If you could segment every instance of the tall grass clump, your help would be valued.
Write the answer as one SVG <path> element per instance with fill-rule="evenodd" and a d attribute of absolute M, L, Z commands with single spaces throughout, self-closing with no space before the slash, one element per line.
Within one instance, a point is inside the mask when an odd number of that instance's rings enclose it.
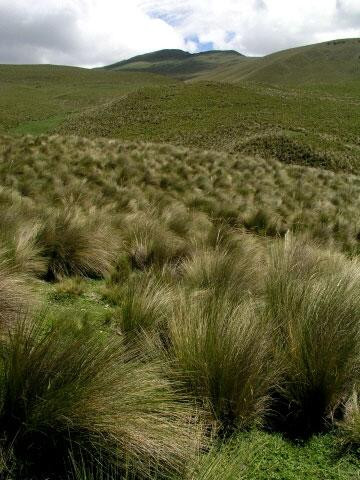
<path fill-rule="evenodd" d="M 283 387 L 274 395 L 275 425 L 290 436 L 303 437 L 322 431 L 336 418 L 342 415 L 343 406 L 360 376 L 360 264 L 336 257 L 333 259 L 324 253 L 304 244 L 288 235 L 284 242 L 276 242 L 270 250 L 269 269 L 266 281 L 266 299 L 268 320 L 276 332 L 276 355 L 284 365 Z"/>
<path fill-rule="evenodd" d="M 104 474 L 113 469 L 128 473 L 135 478 L 149 478 L 182 472 L 187 464 L 193 460 L 202 441 L 202 429 L 197 425 L 197 412 L 171 382 L 163 377 L 164 365 L 153 360 L 145 362 L 138 353 L 126 351 L 118 338 L 98 337 L 100 332 L 71 328 L 65 318 L 53 322 L 48 318 L 20 321 L 10 334 L 1 344 L 1 391 L 0 426 L 2 447 L 11 450 L 16 461 L 15 478 L 64 478 L 74 463 L 79 465 L 83 462 L 87 470 L 101 470 Z"/>
<path fill-rule="evenodd" d="M 222 238 L 223 232 L 219 229 L 213 248 L 204 248 L 195 250 L 192 256 L 182 264 L 182 271 L 185 285 L 192 289 L 203 291 L 207 290 L 220 296 L 225 295 L 232 298 L 235 302 L 239 302 L 242 298 L 254 293 L 258 293 L 262 290 L 263 274 L 261 266 L 264 262 L 263 247 L 254 236 L 232 233 L 228 233 Z"/>
<path fill-rule="evenodd" d="M 248 463 L 256 453 L 250 448 L 241 448 L 241 445 L 237 445 L 235 440 L 229 440 L 231 441 L 223 442 L 219 447 L 215 446 L 205 455 L 203 455 L 194 471 L 190 473 L 187 480 L 217 480 L 221 478 L 221 480 L 235 480 L 245 478 L 246 473 L 246 465 L 244 462 L 245 459 Z"/>
<path fill-rule="evenodd" d="M 177 263 L 183 258 L 187 250 L 185 241 L 157 219 L 153 218 L 153 214 L 139 213 L 135 213 L 127 216 L 123 228 L 124 243 L 130 259 L 131 264 L 134 269 L 144 270 L 154 265 L 161 267 L 167 263 Z"/>
<path fill-rule="evenodd" d="M 257 307 L 251 299 L 236 305 L 225 296 L 221 297 L 205 293 L 192 294 L 186 293 L 179 297 L 170 322 L 171 351 L 175 358 L 175 363 L 183 374 L 190 388 L 212 412 L 216 420 L 220 421 L 223 432 L 228 432 L 236 428 L 245 428 L 261 424 L 268 405 L 268 393 L 276 381 L 276 367 L 272 363 L 270 367 L 271 353 L 271 336 L 257 311 Z"/>
<path fill-rule="evenodd" d="M 29 310 L 36 304 L 36 297 L 28 278 L 19 274 L 10 267 L 7 261 L 1 260 L 0 263 L 0 328 L 5 329 L 5 330 L 11 327 L 17 320 L 20 317 Z"/>
<path fill-rule="evenodd" d="M 77 275 L 95 277 L 104 277 L 111 271 L 117 248 L 117 233 L 111 228 L 111 219 L 105 212 L 99 211 L 94 207 L 85 213 L 81 208 L 75 205 L 69 204 L 51 210 L 47 216 L 38 237 L 45 256 L 48 262 L 48 269 L 45 278 L 49 280 L 59 279 L 65 276 Z"/>
<path fill-rule="evenodd" d="M 344 417 L 341 422 L 338 423 L 339 431 L 339 436 L 340 444 L 344 447 L 353 450 L 357 450 L 360 454 L 360 403 L 358 390 L 354 390 L 345 407 L 345 413 Z"/>
<path fill-rule="evenodd" d="M 7 260 L 14 270 L 22 274 L 28 274 L 32 276 L 39 277 L 43 276 L 47 270 L 47 263 L 41 247 L 38 243 L 38 236 L 40 228 L 40 224 L 35 221 L 23 221 L 20 225 L 14 225 L 8 229 L 6 237 L 2 241 L 4 248 L 2 253 L 2 257 Z"/>
<path fill-rule="evenodd" d="M 144 274 L 136 274 L 132 276 L 124 286 L 118 286 L 108 287 L 109 290 L 108 295 L 113 304 L 117 305 L 114 315 L 117 322 L 121 330 L 124 335 L 131 336 L 145 331 L 150 332 L 155 330 L 165 332 L 167 320 L 171 311 L 172 303 L 174 300 L 172 288 L 166 285 L 161 279 L 159 275 L 156 275 L 150 271 Z"/>
<path fill-rule="evenodd" d="M 40 226 L 36 216 L 34 205 L 30 199 L 25 200 L 18 194 L 14 192 L 10 192 L 0 187 L 0 240 L 1 258 L 6 259 L 13 269 L 20 273 L 28 274 L 36 276 L 43 274 L 46 269 L 46 263 L 41 254 L 41 249 L 37 243 L 37 236 Z"/>

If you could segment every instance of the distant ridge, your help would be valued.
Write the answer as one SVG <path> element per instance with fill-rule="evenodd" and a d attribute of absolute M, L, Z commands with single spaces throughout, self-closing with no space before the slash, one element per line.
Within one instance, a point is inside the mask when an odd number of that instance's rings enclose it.
<path fill-rule="evenodd" d="M 121 61 L 105 67 L 106 70 L 116 70 L 139 71 L 162 74 L 172 76 L 179 79 L 189 79 L 201 73 L 213 70 L 222 65 L 232 64 L 236 61 L 247 57 L 233 50 L 218 50 L 206 51 L 192 54 L 183 50 L 173 49 L 164 49 L 158 51 L 136 56 L 126 60 Z"/>
<path fill-rule="evenodd" d="M 205 75 L 201 73 L 198 79 L 218 81 L 236 82 L 241 80 L 280 84 L 291 84 L 298 85 L 320 83 L 335 83 L 353 81 L 360 81 L 360 37 L 351 39 L 340 39 L 289 49 L 258 58 L 248 58 L 241 62 L 234 62 L 224 68 L 220 66 Z"/>
<path fill-rule="evenodd" d="M 129 59 L 121 61 L 105 67 L 103 68 L 113 70 L 123 66 L 130 65 L 137 62 L 156 62 L 176 60 L 183 60 L 192 56 L 192 54 L 179 49 L 165 49 L 161 50 L 144 54 L 135 56 Z"/>
<path fill-rule="evenodd" d="M 271 54 L 263 57 L 247 57 L 233 50 L 223 51 L 215 50 L 192 54 L 181 50 L 162 50 L 138 56 L 104 67 L 108 70 L 121 70 L 151 72 L 169 76 L 182 80 L 194 80 L 237 82 L 242 80 L 266 83 L 289 84 L 324 83 L 336 83 L 360 80 L 360 38 L 339 39 L 311 45 L 289 49 Z"/>

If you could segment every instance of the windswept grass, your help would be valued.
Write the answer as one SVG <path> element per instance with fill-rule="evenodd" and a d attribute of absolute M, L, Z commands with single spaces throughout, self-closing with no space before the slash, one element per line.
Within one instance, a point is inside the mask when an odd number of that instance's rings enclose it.
<path fill-rule="evenodd" d="M 122 226 L 124 241 L 132 267 L 137 269 L 142 270 L 154 264 L 158 266 L 162 266 L 169 262 L 175 263 L 185 256 L 187 247 L 183 239 L 171 231 L 161 219 L 153 218 L 147 212 L 130 214 L 125 218 L 125 222 Z"/>
<path fill-rule="evenodd" d="M 340 436 L 340 444 L 347 449 L 354 450 L 359 454 L 360 452 L 360 405 L 359 401 L 358 385 L 349 399 L 345 406 L 345 415 L 343 420 L 339 422 Z"/>
<path fill-rule="evenodd" d="M 277 159 L 282 162 L 359 173 L 359 101 L 359 85 L 343 84 L 342 90 L 329 87 L 329 92 L 324 85 L 314 85 L 314 91 L 309 88 L 294 88 L 252 83 L 240 83 L 236 84 L 208 82 L 200 82 L 147 88 L 130 94 L 125 98 L 66 119 L 56 131 L 64 135 L 116 138 L 123 140 L 168 143 L 207 150 L 225 151 L 229 153 L 243 152 L 256 153 Z M 353 95 L 349 99 L 349 90 Z"/>
<path fill-rule="evenodd" d="M 143 362 L 138 353 L 127 352 L 119 339 L 106 336 L 99 338 L 98 331 L 75 329 L 63 318 L 49 326 L 49 318 L 31 320 L 19 322 L 8 339 L 1 342 L 2 375 L 1 388 L 2 403 L 0 413 L 3 448 L 11 449 L 16 460 L 16 475 L 26 478 L 43 478 L 47 475 L 64 474 L 70 467 L 71 453 L 79 462 L 82 458 L 91 469 L 101 456 L 104 470 L 116 468 L 123 472 L 127 470 L 138 478 L 152 478 L 155 473 L 160 475 L 183 471 L 185 463 L 194 458 L 201 443 L 201 427 L 196 425 L 197 413 L 178 390 L 176 384 L 165 379 L 163 375 L 164 365 L 151 361 Z"/>
<path fill-rule="evenodd" d="M 114 285 L 107 288 L 103 293 L 103 297 L 108 300 L 117 307 L 114 313 L 114 319 L 121 332 L 125 335 L 130 336 L 143 332 L 161 331 L 166 329 L 167 320 L 170 314 L 173 300 L 173 292 L 170 286 L 168 286 L 156 276 L 151 273 L 140 277 L 135 275 L 123 286 Z"/>
<path fill-rule="evenodd" d="M 226 154 L 169 145 L 57 136 L 0 137 L 0 477 L 9 480 L 69 480 L 212 479 L 287 480 L 298 478 L 345 480 L 358 478 L 359 465 L 354 455 L 359 443 L 357 398 L 360 380 L 360 214 L 360 180 L 356 153 L 358 142 L 357 123 L 351 120 L 357 105 L 339 98 L 324 98 L 317 104 L 310 88 L 303 104 L 308 113 L 299 121 L 298 92 L 288 89 L 230 86 L 226 97 L 222 85 L 204 85 L 145 90 L 108 106 L 103 116 L 111 123 L 88 123 L 94 111 L 80 127 L 111 135 L 122 122 L 121 133 L 155 139 L 228 150 Z M 48 313 L 32 316 L 32 285 L 47 300 Z M 286 442 L 285 437 L 304 440 L 301 444 Z M 338 438 L 347 449 L 334 449 Z M 277 118 L 280 106 L 287 113 Z M 262 118 L 253 117 L 254 107 Z"/>
<path fill-rule="evenodd" d="M 37 224 L 44 216 L 43 204 L 59 211 L 50 212 L 49 235 L 56 229 L 54 223 L 56 218 L 74 228 L 76 222 L 92 233 L 94 215 L 98 224 L 102 222 L 109 226 L 109 215 L 115 216 L 120 231 L 118 237 L 124 241 L 125 252 L 136 268 L 143 269 L 152 264 L 176 263 L 193 252 L 194 247 L 207 247 L 209 240 L 215 246 L 217 231 L 225 225 L 269 236 L 283 235 L 288 230 L 307 233 L 309 237 L 356 255 L 360 247 L 360 180 L 358 176 L 331 172 L 321 169 L 282 164 L 276 161 L 193 150 L 165 145 L 134 144 L 103 140 L 92 141 L 78 138 L 48 137 L 27 137 L 17 140 L 4 137 L 0 141 L 0 171 L 6 188 L 19 196 L 20 205 L 15 207 L 22 212 L 32 210 L 32 219 Z M 74 199 L 79 208 L 69 215 L 74 218 L 67 220 L 59 198 Z M 87 227 L 85 217 L 90 217 Z"/>
<path fill-rule="evenodd" d="M 235 303 L 240 301 L 250 293 L 261 292 L 263 281 L 261 266 L 265 260 L 265 252 L 261 241 L 252 236 L 235 232 L 227 234 L 222 238 L 223 232 L 218 229 L 215 248 L 199 249 L 194 251 L 192 256 L 182 263 L 182 273 L 185 285 L 192 290 L 198 291 L 208 291 L 213 295 L 226 296 L 233 299 Z"/>
<path fill-rule="evenodd" d="M 170 333 L 171 351 L 175 358 L 176 364 L 187 380 L 189 386 L 212 412 L 216 420 L 220 421 L 224 432 L 237 428 L 246 428 L 261 424 L 269 403 L 269 391 L 275 386 L 277 373 L 275 363 L 270 365 L 272 342 L 271 332 L 261 321 L 256 311 L 256 306 L 250 300 L 235 306 L 225 296 L 212 298 L 210 293 L 186 295 L 179 298 L 170 323 Z"/>
<path fill-rule="evenodd" d="M 33 288 L 31 287 L 29 278 L 26 277 L 15 272 L 9 267 L 7 263 L 2 260 L 0 263 L 0 325 L 1 335 L 8 330 L 12 328 L 14 324 L 36 304 L 36 296 Z"/>
<path fill-rule="evenodd" d="M 357 383 L 360 375 L 360 269 L 357 261 L 345 261 L 333 263 L 333 259 L 288 236 L 284 242 L 278 242 L 272 248 L 270 254 L 270 267 L 266 282 L 266 306 L 269 323 L 276 329 L 277 345 L 276 352 L 285 367 L 283 388 L 274 397 L 275 423 L 289 435 L 297 437 L 307 436 L 325 429 L 338 416 L 342 416 L 344 406 L 350 394 Z"/>
<path fill-rule="evenodd" d="M 111 218 L 104 216 L 104 212 L 98 211 L 94 208 L 86 213 L 76 206 L 70 204 L 49 212 L 39 233 L 38 240 L 43 250 L 43 254 L 47 260 L 49 266 L 46 275 L 47 280 L 58 279 L 68 275 L 84 275 L 96 277 L 104 277 L 110 272 L 116 255 L 117 246 L 115 234 L 111 227 Z"/>

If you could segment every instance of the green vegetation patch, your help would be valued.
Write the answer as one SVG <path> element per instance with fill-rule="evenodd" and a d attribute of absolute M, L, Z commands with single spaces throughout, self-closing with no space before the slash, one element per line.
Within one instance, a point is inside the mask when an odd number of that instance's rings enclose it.
<path fill-rule="evenodd" d="M 84 109 L 102 104 L 145 86 L 154 85 L 164 85 L 174 81 L 157 75 L 145 73 L 141 76 L 127 72 L 109 72 L 71 67 L 67 67 L 47 65 L 0 65 L 0 104 L 1 108 L 0 123 L 0 130 L 15 133 L 43 133 L 54 127 L 69 114 L 80 112 Z"/>
<path fill-rule="evenodd" d="M 148 88 L 111 103 L 70 119 L 58 128 L 60 133 L 96 137 L 105 137 L 168 143 L 197 147 L 202 149 L 232 152 L 241 151 L 271 156 L 287 163 L 305 164 L 323 167 L 334 170 L 359 171 L 359 101 L 349 102 L 340 95 L 319 95 L 306 90 L 245 84 L 233 85 L 222 83 L 197 83 L 185 85 L 175 85 L 164 88 Z"/>
<path fill-rule="evenodd" d="M 219 478 L 227 480 L 295 480 L 305 479 L 318 480 L 347 480 L 360 478 L 360 468 L 359 461 L 350 455 L 340 456 L 335 439 L 332 435 L 314 437 L 309 443 L 302 445 L 290 443 L 278 436 L 254 431 L 250 433 L 239 435 L 227 444 L 215 449 L 202 460 L 202 464 L 197 474 L 193 478 L 197 480 L 215 480 Z"/>

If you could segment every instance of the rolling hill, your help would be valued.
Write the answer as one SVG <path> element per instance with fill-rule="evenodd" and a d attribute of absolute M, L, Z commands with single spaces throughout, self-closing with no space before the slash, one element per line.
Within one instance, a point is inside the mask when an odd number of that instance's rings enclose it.
<path fill-rule="evenodd" d="M 207 214 L 213 221 L 218 220 L 255 232 L 270 235 L 284 234 L 288 229 L 305 232 L 316 239 L 336 241 L 340 248 L 354 253 L 359 251 L 360 199 L 360 176 L 326 170 L 304 165 L 288 165 L 271 158 L 265 159 L 239 153 L 232 155 L 226 153 L 162 144 L 146 143 L 137 141 L 127 142 L 111 139 L 89 139 L 73 136 L 44 135 L 36 137 L 28 136 L 17 138 L 0 135 L 0 168 L 1 186 L 26 198 L 25 209 L 33 201 L 36 208 L 58 204 L 59 199 L 76 198 L 86 208 L 90 205 L 102 206 L 115 215 L 128 210 L 164 208 L 174 202 Z"/>
<path fill-rule="evenodd" d="M 202 77 L 207 80 L 226 81 L 235 82 L 243 80 L 268 83 L 301 85 L 319 83 L 334 83 L 348 81 L 360 81 L 360 39 L 347 39 L 343 40 L 336 40 L 313 45 L 295 48 L 279 52 L 260 58 L 245 62 L 236 62 L 224 68 L 219 67 Z"/>
<path fill-rule="evenodd" d="M 233 82 L 244 80 L 267 83 L 290 84 L 333 83 L 360 79 L 360 39 L 342 39 L 290 49 L 268 55 L 264 57 L 247 57 L 234 51 L 211 51 L 198 54 L 192 54 L 178 50 L 165 50 L 139 56 L 105 67 L 108 70 L 122 70 L 154 72 L 182 79 L 195 80 L 207 80 Z"/>
<path fill-rule="evenodd" d="M 193 54 L 180 50 L 165 49 L 159 51 L 141 55 L 104 67 L 105 70 L 146 72 L 155 73 L 166 75 L 182 80 L 190 79 L 202 74 L 206 74 L 215 70 L 220 67 L 224 68 L 230 68 L 233 64 L 237 64 L 243 61 L 249 61 L 249 59 L 241 54 L 233 50 L 225 51 L 209 51 Z"/>
<path fill-rule="evenodd" d="M 217 480 L 359 479 L 360 453 L 360 123 L 359 40 L 347 40 L 290 50 L 254 60 L 233 52 L 206 52 L 194 55 L 177 50 L 162 50 L 97 70 L 55 66 L 0 66 L 0 394 L 0 479 Z"/>
<path fill-rule="evenodd" d="M 0 132 L 17 133 L 41 133 L 50 130 L 60 123 L 71 113 L 77 113 L 88 107 L 105 104 L 109 101 L 120 97 L 145 86 L 156 85 L 164 85 L 174 83 L 175 80 L 149 73 L 138 74 L 129 72 L 108 72 L 72 67 L 48 65 L 0 65 Z"/>
<path fill-rule="evenodd" d="M 266 158 L 273 157 L 285 163 L 295 163 L 356 172 L 360 171 L 359 154 L 360 150 L 359 125 L 359 85 L 343 85 L 341 91 L 322 89 L 309 90 L 285 87 L 271 87 L 246 83 L 240 84 L 198 82 L 160 87 L 150 87 L 130 94 L 123 98 L 72 117 L 59 126 L 58 133 L 95 137 L 101 137 L 171 143 L 218 151 L 256 153 Z"/>

